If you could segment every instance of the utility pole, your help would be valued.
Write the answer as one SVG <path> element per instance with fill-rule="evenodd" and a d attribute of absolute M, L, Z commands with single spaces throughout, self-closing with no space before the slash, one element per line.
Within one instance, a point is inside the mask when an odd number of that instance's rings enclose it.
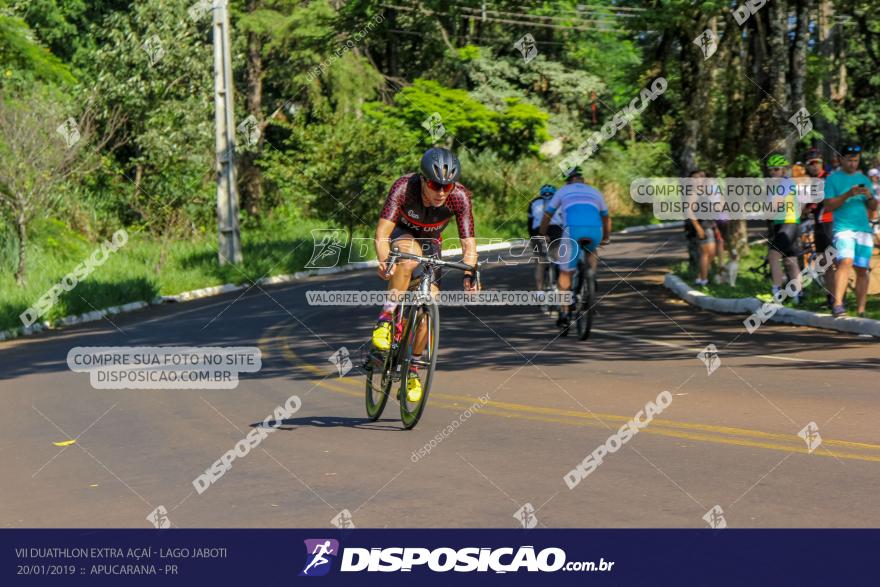
<path fill-rule="evenodd" d="M 232 76 L 228 0 L 213 0 L 213 34 L 215 85 L 215 122 L 217 189 L 217 212 L 219 239 L 219 264 L 223 265 L 229 262 L 237 264 L 242 262 L 239 220 L 239 201 L 236 184 L 234 163 L 235 157 L 235 134 L 233 100 L 233 81 Z"/>

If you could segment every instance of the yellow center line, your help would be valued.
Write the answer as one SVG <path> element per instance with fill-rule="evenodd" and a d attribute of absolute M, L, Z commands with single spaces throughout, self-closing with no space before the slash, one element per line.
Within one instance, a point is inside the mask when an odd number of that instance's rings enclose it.
<path fill-rule="evenodd" d="M 578 411 L 489 400 L 485 402 L 476 397 L 434 392 L 431 395 L 431 407 L 460 411 L 467 406 L 477 404 L 472 413 L 477 414 L 561 424 L 571 426 L 609 428 L 616 431 L 612 423 L 622 424 L 632 419 L 632 416 Z M 732 445 L 795 453 L 809 454 L 804 441 L 794 434 L 781 434 L 743 428 L 673 421 L 659 418 L 652 420 L 651 425 L 640 430 L 640 434 L 650 434 L 686 440 Z M 322 369 L 303 360 L 290 345 L 290 333 L 296 324 L 290 324 L 279 331 L 280 342 L 270 333 L 259 341 L 262 348 L 278 342 L 282 353 L 296 368 L 321 377 L 317 384 L 326 389 L 355 397 L 364 397 L 364 382 L 353 378 L 336 378 L 324 380 L 328 375 L 333 375 L 336 369 L 332 366 Z M 845 459 L 880 462 L 880 445 L 823 438 L 821 446 L 813 452 L 819 455 Z M 854 450 L 862 450 L 876 454 L 867 454 L 856 452 L 830 452 L 828 446 Z M 267 332 L 276 330 L 277 326 L 270 328 Z"/>

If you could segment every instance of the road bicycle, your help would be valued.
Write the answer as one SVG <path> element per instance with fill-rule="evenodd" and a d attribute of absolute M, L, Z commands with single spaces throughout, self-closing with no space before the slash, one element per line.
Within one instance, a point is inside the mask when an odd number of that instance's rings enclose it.
<path fill-rule="evenodd" d="M 475 283 L 479 284 L 479 265 L 473 266 L 458 262 L 445 261 L 434 255 L 423 256 L 392 250 L 387 261 L 388 273 L 394 264 L 400 260 L 418 261 L 421 275 L 412 279 L 407 293 L 409 298 L 398 304 L 392 315 L 392 341 L 390 349 L 386 352 L 379 351 L 371 346 L 364 367 L 366 374 L 366 413 L 373 422 L 380 417 L 385 407 L 394 385 L 398 384 L 397 398 L 400 405 L 400 417 L 405 429 L 412 429 L 419 421 L 425 409 L 437 363 L 440 321 L 439 310 L 435 301 L 431 299 L 431 285 L 437 282 L 440 267 L 474 272 Z M 419 377 L 423 394 L 418 402 L 410 402 L 407 397 L 407 385 L 410 377 Z M 419 357 L 413 357 L 413 349 L 421 336 L 425 342 L 424 351 Z"/>
<path fill-rule="evenodd" d="M 543 291 L 546 299 L 550 297 L 556 292 L 558 285 L 558 266 L 551 260 L 550 249 L 550 245 L 544 239 L 540 239 L 535 242 L 537 242 L 540 270 L 542 274 Z M 553 312 L 548 304 L 545 303 L 540 306 L 543 313 L 549 315 Z"/>
<path fill-rule="evenodd" d="M 579 239 L 578 243 L 579 249 L 579 255 L 576 269 L 572 276 L 572 292 L 574 299 L 569 313 L 570 319 L 569 324 L 561 327 L 561 336 L 567 336 L 573 323 L 578 339 L 582 341 L 589 337 L 595 314 L 597 282 L 596 272 L 587 260 L 588 250 L 592 243 L 592 239 Z"/>

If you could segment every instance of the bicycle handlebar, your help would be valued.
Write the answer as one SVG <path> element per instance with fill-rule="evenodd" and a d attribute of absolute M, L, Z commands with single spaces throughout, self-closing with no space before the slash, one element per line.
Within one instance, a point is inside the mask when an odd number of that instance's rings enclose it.
<path fill-rule="evenodd" d="M 386 277 L 390 274 L 391 267 L 400 259 L 416 261 L 431 266 L 452 268 L 466 272 L 473 272 L 476 277 L 479 273 L 479 263 L 473 266 L 463 263 L 451 261 L 447 261 L 434 257 L 425 257 L 392 249 L 386 261 Z"/>

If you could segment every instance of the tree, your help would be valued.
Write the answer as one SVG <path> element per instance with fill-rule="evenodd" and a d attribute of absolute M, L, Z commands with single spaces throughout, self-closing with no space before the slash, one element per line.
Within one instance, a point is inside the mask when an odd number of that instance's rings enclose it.
<path fill-rule="evenodd" d="M 33 39 L 33 33 L 23 19 L 0 12 L 0 61 L 5 71 L 0 72 L 0 87 L 8 87 L 16 82 L 19 86 L 29 85 L 34 79 L 71 85 L 75 80 L 68 66 Z"/>
<path fill-rule="evenodd" d="M 93 170 L 98 163 L 95 152 L 112 150 L 116 145 L 112 142 L 119 123 L 119 116 L 114 114 L 102 134 L 97 131 L 94 107 L 88 107 L 75 119 L 67 115 L 68 110 L 54 90 L 45 86 L 37 86 L 29 93 L 0 100 L 0 207 L 16 226 L 19 249 L 15 279 L 20 286 L 26 282 L 26 258 L 28 225 L 36 216 L 50 212 L 61 194 L 64 182 Z"/>
<path fill-rule="evenodd" d="M 122 188 L 102 195 L 118 201 L 118 207 L 134 211 L 125 220 L 140 225 L 155 236 L 165 238 L 196 222 L 206 224 L 215 220 L 213 104 L 210 99 L 213 86 L 213 65 L 210 41 L 211 23 L 209 13 L 194 21 L 188 17 L 189 0 L 149 0 L 135 4 L 127 11 L 114 11 L 90 32 L 98 47 L 81 66 L 84 83 L 100 88 L 96 101 L 99 123 L 112 111 L 126 113 L 124 132 L 126 142 L 115 155 L 116 166 L 110 173 L 118 172 L 123 177 Z"/>
<path fill-rule="evenodd" d="M 281 191 L 284 199 L 309 216 L 326 221 L 330 227 L 344 227 L 351 233 L 357 229 L 374 226 L 381 206 L 392 182 L 402 174 L 416 170 L 421 149 L 417 148 L 419 139 L 395 118 L 370 106 L 361 118 L 344 116 L 322 123 L 292 126 L 290 134 L 279 148 L 267 152 L 263 161 L 266 180 Z"/>
<path fill-rule="evenodd" d="M 242 50 L 246 57 L 244 71 L 246 116 L 253 116 L 259 131 L 255 144 L 242 145 L 238 162 L 243 208 L 254 217 L 259 217 L 263 196 L 262 168 L 258 163 L 265 146 L 265 130 L 274 116 L 288 116 L 283 111 L 293 109 L 295 101 L 301 104 L 308 102 L 301 89 L 314 83 L 306 74 L 320 59 L 321 49 L 326 46 L 333 32 L 331 25 L 335 14 L 325 0 L 306 3 L 290 0 L 244 0 L 234 13 L 232 25 L 242 38 L 245 45 Z M 278 68 L 266 69 L 266 63 L 279 64 Z M 242 39 L 233 43 L 242 45 Z"/>

